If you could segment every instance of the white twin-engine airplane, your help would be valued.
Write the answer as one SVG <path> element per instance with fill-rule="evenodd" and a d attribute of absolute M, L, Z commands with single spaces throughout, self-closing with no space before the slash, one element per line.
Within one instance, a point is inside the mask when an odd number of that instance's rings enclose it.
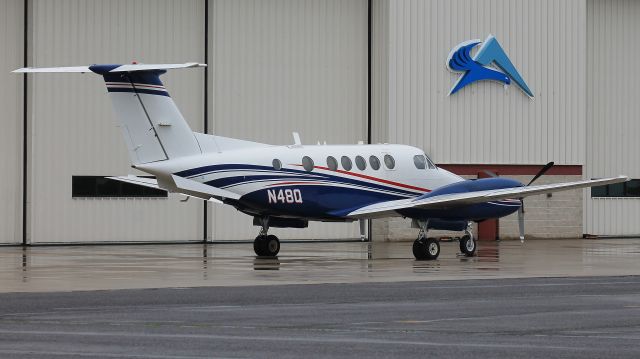
<path fill-rule="evenodd" d="M 466 232 L 459 240 L 461 252 L 468 257 L 474 255 L 477 246 L 469 227 L 472 222 L 502 217 L 518 211 L 520 238 L 524 240 L 524 221 L 523 198 L 528 196 L 628 181 L 626 176 L 611 178 L 542 185 L 530 185 L 552 166 L 551 161 L 526 185 L 511 179 L 494 177 L 485 179 L 469 180 L 437 167 L 421 149 L 404 145 L 387 144 L 367 145 L 302 145 L 296 132 L 293 145 L 278 146 L 192 132 L 159 78 L 168 69 L 203 67 L 207 65 L 197 63 L 175 64 L 137 64 L 123 65 L 97 65 L 77 67 L 42 68 L 24 68 L 13 71 L 19 73 L 58 72 L 90 72 L 103 76 L 128 149 L 133 168 L 155 175 L 156 180 L 129 175 L 111 179 L 155 188 L 230 205 L 254 218 L 253 224 L 262 227 L 254 242 L 255 253 L 259 256 L 276 256 L 280 248 L 278 237 L 267 234 L 270 227 L 306 228 L 309 221 L 348 222 L 360 220 L 361 235 L 364 235 L 364 219 L 397 216 L 412 218 L 412 226 L 420 230 L 412 247 L 416 259 L 436 259 L 441 251 L 438 239 L 426 237 L 428 229 L 440 229 Z"/>

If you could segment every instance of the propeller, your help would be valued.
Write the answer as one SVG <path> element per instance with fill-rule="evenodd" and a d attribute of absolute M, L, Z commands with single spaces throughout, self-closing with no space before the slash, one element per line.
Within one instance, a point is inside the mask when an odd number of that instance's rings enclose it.
<path fill-rule="evenodd" d="M 496 173 L 489 170 L 483 170 L 483 172 L 493 178 L 495 178 L 499 177 Z"/>
<path fill-rule="evenodd" d="M 529 186 L 541 176 L 549 170 L 554 164 L 554 162 L 552 161 L 548 163 L 534 176 L 534 178 L 526 185 Z"/>
<path fill-rule="evenodd" d="M 521 204 L 518 210 L 518 219 L 519 235 L 521 243 L 524 243 L 525 230 L 524 227 L 524 198 L 519 198 Z M 526 186 L 529 186 L 540 177 L 550 169 L 554 165 L 553 161 L 546 164 L 533 178 Z"/>

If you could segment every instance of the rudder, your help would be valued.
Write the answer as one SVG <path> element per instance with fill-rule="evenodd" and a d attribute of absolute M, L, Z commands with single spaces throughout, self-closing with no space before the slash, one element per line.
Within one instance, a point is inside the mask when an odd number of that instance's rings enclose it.
<path fill-rule="evenodd" d="M 160 76 L 167 71 L 163 69 L 156 69 L 122 72 L 110 72 L 123 65 L 95 65 L 88 67 L 92 72 L 102 75 L 105 81 L 112 103 L 116 117 L 119 123 L 133 164 L 140 164 L 199 154 L 201 150 L 194 134 L 160 80 Z"/>

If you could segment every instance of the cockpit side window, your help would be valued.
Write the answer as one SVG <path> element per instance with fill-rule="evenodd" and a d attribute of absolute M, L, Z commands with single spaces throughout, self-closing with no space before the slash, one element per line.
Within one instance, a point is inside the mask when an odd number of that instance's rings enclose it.
<path fill-rule="evenodd" d="M 414 164 L 417 169 L 425 169 L 426 167 L 426 159 L 424 155 L 415 155 L 413 158 Z"/>

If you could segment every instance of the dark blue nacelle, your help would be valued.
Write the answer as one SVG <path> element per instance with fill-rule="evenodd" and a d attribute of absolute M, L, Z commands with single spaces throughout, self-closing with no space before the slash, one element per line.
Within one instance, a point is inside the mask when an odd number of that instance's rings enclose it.
<path fill-rule="evenodd" d="M 431 192 L 418 197 L 418 199 L 422 199 L 446 194 L 463 193 L 477 191 L 493 190 L 525 186 L 518 181 L 507 178 L 497 178 L 488 178 L 473 180 L 469 180 L 458 182 L 443 186 Z"/>
<path fill-rule="evenodd" d="M 507 201 L 492 201 L 488 202 L 462 206 L 454 206 L 447 208 L 429 209 L 411 208 L 397 211 L 402 215 L 410 218 L 425 219 L 440 219 L 450 221 L 478 221 L 491 218 L 499 218 L 508 215 L 517 211 L 521 204 Z M 487 179 L 470 180 L 459 182 L 444 186 L 424 195 L 420 196 L 417 200 L 433 197 L 446 194 L 451 194 L 519 187 L 524 185 L 516 180 L 505 178 L 485 178 Z"/>

